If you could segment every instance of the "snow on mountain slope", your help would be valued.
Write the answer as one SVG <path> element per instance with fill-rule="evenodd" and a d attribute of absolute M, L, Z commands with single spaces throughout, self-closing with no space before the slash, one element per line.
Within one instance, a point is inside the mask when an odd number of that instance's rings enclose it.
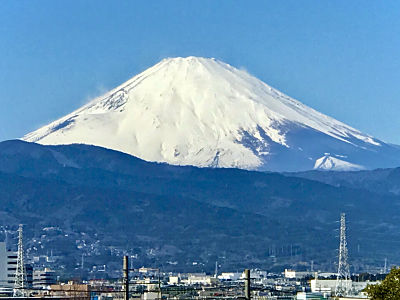
<path fill-rule="evenodd" d="M 146 160 L 181 165 L 209 166 L 267 170 L 306 170 L 318 165 L 316 161 L 327 152 L 349 158 L 348 163 L 368 168 L 375 167 L 373 163 L 368 164 L 372 157 L 379 166 L 394 163 L 393 159 L 400 151 L 376 139 L 312 109 L 276 90 L 246 72 L 214 59 L 188 57 L 166 59 L 129 80 L 123 84 L 68 115 L 23 137 L 24 140 L 44 144 L 62 144 L 81 143 L 97 145 L 125 152 Z"/>
<path fill-rule="evenodd" d="M 333 169 L 339 171 L 354 171 L 363 170 L 364 168 L 365 167 L 359 165 L 350 163 L 341 159 L 337 157 L 333 157 L 328 153 L 327 152 L 324 156 L 316 160 L 314 167 L 314 169 L 328 170 L 332 170 Z"/>

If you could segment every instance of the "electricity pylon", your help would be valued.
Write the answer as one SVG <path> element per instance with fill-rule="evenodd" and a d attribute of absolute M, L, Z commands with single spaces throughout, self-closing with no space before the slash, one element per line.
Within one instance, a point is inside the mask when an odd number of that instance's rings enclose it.
<path fill-rule="evenodd" d="M 350 275 L 348 259 L 348 253 L 346 237 L 346 224 L 345 213 L 342 213 L 340 223 L 340 236 L 339 255 L 337 279 L 335 290 L 335 295 L 345 295 L 349 293 L 351 284 L 350 279 Z"/>
<path fill-rule="evenodd" d="M 21 224 L 19 225 L 18 234 L 19 232 L 18 239 L 18 243 L 17 262 L 17 266 L 15 276 L 15 280 L 13 293 L 14 297 L 21 297 L 25 296 L 26 280 L 26 272 L 24 263 L 23 250 L 23 225 Z"/>

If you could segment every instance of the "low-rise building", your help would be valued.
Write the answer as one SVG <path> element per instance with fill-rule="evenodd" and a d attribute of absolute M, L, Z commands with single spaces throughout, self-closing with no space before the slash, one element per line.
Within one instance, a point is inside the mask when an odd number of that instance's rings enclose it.
<path fill-rule="evenodd" d="M 144 292 L 141 297 L 142 300 L 153 300 L 160 299 L 160 293 L 156 292 Z"/>
<path fill-rule="evenodd" d="M 240 279 L 242 275 L 242 273 L 236 272 L 223 272 L 222 274 L 218 276 L 218 279 L 222 281 L 236 281 Z"/>
<path fill-rule="evenodd" d="M 290 269 L 285 269 L 284 273 L 284 277 L 288 279 L 301 279 L 309 276 L 313 276 L 314 274 L 314 272 L 306 271 L 297 271 Z"/>
<path fill-rule="evenodd" d="M 183 280 L 182 280 L 185 284 L 190 285 L 209 285 L 216 284 L 218 281 L 218 279 L 212 276 L 204 275 L 189 275 L 187 279 Z"/>
<path fill-rule="evenodd" d="M 180 284 L 181 279 L 180 276 L 169 276 L 168 284 L 171 285 L 176 285 Z"/>
<path fill-rule="evenodd" d="M 44 288 L 48 286 L 53 285 L 57 283 L 56 274 L 54 271 L 48 268 L 43 269 L 45 270 L 35 270 L 33 273 L 33 286 L 36 288 Z"/>
<path fill-rule="evenodd" d="M 296 299 L 299 300 L 324 300 L 329 298 L 327 296 L 320 293 L 312 293 L 302 292 L 298 292 L 296 296 Z"/>
<path fill-rule="evenodd" d="M 60 284 L 50 285 L 49 289 L 46 291 L 48 295 L 54 298 L 73 298 L 77 300 L 90 300 L 91 298 L 92 287 L 90 285 L 84 284 L 79 284 L 71 281 L 67 283 L 69 284 Z"/>
<path fill-rule="evenodd" d="M 311 292 L 316 293 L 328 294 L 330 295 L 334 293 L 336 288 L 337 283 L 337 279 L 320 279 L 316 278 L 318 279 L 312 279 L 310 282 L 311 288 Z M 350 294 L 355 295 L 360 295 L 365 288 L 369 285 L 377 284 L 380 283 L 376 281 L 372 282 L 368 281 L 361 282 L 357 282 L 350 280 L 343 280 L 343 283 L 348 286 L 349 292 Z"/>

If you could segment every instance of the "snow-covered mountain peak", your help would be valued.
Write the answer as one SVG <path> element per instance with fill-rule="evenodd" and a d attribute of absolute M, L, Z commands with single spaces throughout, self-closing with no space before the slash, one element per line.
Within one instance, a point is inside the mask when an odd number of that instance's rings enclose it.
<path fill-rule="evenodd" d="M 95 99 L 86 105 L 70 114 L 36 131 L 24 136 L 24 140 L 48 144 L 86 143 L 122 151 L 147 160 L 183 165 L 234 167 L 253 169 L 286 170 L 300 170 L 313 168 L 317 160 L 327 152 L 353 159 L 349 152 L 378 151 L 383 146 L 381 142 L 311 108 L 271 87 L 244 71 L 212 58 L 182 57 L 165 59 L 102 96 Z M 362 161 L 350 162 L 363 167 Z"/>

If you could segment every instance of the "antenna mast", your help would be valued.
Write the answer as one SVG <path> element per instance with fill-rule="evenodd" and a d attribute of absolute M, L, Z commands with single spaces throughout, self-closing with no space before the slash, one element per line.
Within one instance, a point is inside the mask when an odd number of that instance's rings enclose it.
<path fill-rule="evenodd" d="M 348 253 L 346 237 L 346 224 L 345 213 L 342 213 L 340 223 L 340 235 L 339 256 L 337 278 L 335 293 L 337 295 L 347 295 L 350 290 L 350 274 L 348 260 Z"/>
<path fill-rule="evenodd" d="M 386 274 L 387 274 L 387 258 L 385 258 L 384 263 L 384 268 L 383 273 Z"/>
<path fill-rule="evenodd" d="M 23 250 L 23 226 L 24 225 L 20 224 L 18 230 L 18 243 L 17 262 L 17 266 L 15 275 L 14 292 L 13 290 L 14 297 L 23 297 L 25 293 L 24 289 L 26 288 L 26 272 L 24 263 Z"/>

